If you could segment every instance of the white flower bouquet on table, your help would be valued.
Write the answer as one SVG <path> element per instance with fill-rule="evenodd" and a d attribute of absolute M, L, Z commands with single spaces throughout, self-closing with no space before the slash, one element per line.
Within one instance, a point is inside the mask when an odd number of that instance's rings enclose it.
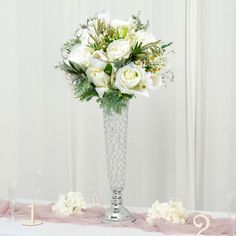
<path fill-rule="evenodd" d="M 158 201 L 154 202 L 154 203 L 148 212 L 148 214 L 146 220 L 149 224 L 154 224 L 155 220 L 157 219 L 161 219 L 167 221 L 169 221 L 176 224 L 181 223 L 185 223 L 188 217 L 185 209 L 183 205 L 182 201 L 176 200 L 170 200 L 169 202 L 165 202 L 161 203 Z"/>
<path fill-rule="evenodd" d="M 78 215 L 83 212 L 81 211 L 86 208 L 86 204 L 85 200 L 83 196 L 80 192 L 68 192 L 70 193 L 60 195 L 57 202 L 52 206 L 52 212 L 58 215 L 62 215 L 66 216 L 73 215 Z"/>
<path fill-rule="evenodd" d="M 67 76 L 70 80 L 76 97 L 83 101 L 88 101 L 97 96 L 97 101 L 104 110 L 108 112 L 114 111 L 120 113 L 129 100 L 139 94 L 145 96 L 149 96 L 150 90 L 157 89 L 161 86 L 166 78 L 172 78 L 172 74 L 169 69 L 166 49 L 172 44 L 162 42 L 161 40 L 157 40 L 149 30 L 149 22 L 143 24 L 140 19 L 139 14 L 131 17 L 127 20 L 111 19 L 107 13 L 102 13 L 91 18 L 76 31 L 74 38 L 65 43 L 62 48 L 62 54 L 63 60 L 58 67 L 65 72 Z"/>

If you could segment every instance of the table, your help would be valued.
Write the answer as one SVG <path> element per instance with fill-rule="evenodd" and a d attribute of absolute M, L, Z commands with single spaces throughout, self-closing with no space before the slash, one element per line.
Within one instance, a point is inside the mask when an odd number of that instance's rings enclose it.
<path fill-rule="evenodd" d="M 76 224 L 52 223 L 46 222 L 40 226 L 28 227 L 21 225 L 26 220 L 16 220 L 13 224 L 9 219 L 5 218 L 0 218 L 0 236 L 82 236 L 140 236 L 151 236 L 153 235 L 158 236 L 162 236 L 165 234 L 154 232 L 146 232 L 138 229 L 128 228 L 121 228 L 94 226 L 74 225 Z M 214 217 L 227 217 L 227 213 L 209 212 L 200 212 L 206 214 L 210 214 Z M 131 207 L 129 208 L 131 211 L 142 212 L 147 211 L 147 208 L 136 208 Z M 187 236 L 186 235 L 181 236 Z"/>

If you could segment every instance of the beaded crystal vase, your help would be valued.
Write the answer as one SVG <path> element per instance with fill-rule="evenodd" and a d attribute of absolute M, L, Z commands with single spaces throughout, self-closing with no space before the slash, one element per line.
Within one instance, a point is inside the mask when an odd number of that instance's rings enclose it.
<path fill-rule="evenodd" d="M 134 221 L 135 219 L 129 211 L 123 205 L 122 196 L 122 192 L 124 188 L 125 182 L 126 163 L 127 147 L 127 135 L 128 113 L 128 105 L 123 109 L 121 114 L 114 112 L 109 113 L 109 114 L 104 111 L 104 128 L 106 151 L 106 158 L 108 174 L 109 181 L 112 194 L 111 206 L 106 210 L 105 215 L 102 221 L 103 223 L 127 221 Z"/>

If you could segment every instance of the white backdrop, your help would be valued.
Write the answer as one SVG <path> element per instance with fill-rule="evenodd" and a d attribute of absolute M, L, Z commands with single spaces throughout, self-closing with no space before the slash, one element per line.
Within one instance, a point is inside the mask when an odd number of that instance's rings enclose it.
<path fill-rule="evenodd" d="M 144 19 L 150 18 L 152 29 L 158 38 L 174 42 L 175 56 L 171 59 L 176 80 L 166 88 L 162 88 L 148 99 L 138 98 L 130 104 L 127 173 L 127 181 L 124 195 L 126 205 L 150 206 L 155 199 L 164 200 L 177 196 L 184 199 L 186 206 L 190 208 L 213 210 L 225 210 L 225 193 L 236 188 L 236 142 L 236 105 L 236 80 L 235 76 L 236 58 L 236 26 L 236 1 L 232 0 L 109 0 L 0 0 L 1 52 L 0 106 L 1 110 L 0 123 L 0 196 L 6 196 L 5 181 L 16 178 L 19 188 L 19 198 L 34 198 L 35 186 L 34 170 L 41 169 L 43 173 L 42 180 L 43 199 L 55 200 L 58 194 L 73 190 L 81 191 L 89 200 L 93 191 L 97 192 L 104 203 L 109 201 L 110 195 L 106 173 L 102 113 L 95 102 L 81 103 L 75 100 L 66 80 L 61 72 L 53 68 L 60 59 L 60 48 L 64 41 L 71 37 L 75 29 L 88 17 L 101 10 L 106 9 L 115 17 L 126 17 L 141 10 Z"/>

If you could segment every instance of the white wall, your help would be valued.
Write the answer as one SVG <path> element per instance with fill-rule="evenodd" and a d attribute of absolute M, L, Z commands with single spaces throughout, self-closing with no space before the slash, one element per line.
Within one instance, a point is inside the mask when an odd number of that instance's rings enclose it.
<path fill-rule="evenodd" d="M 149 206 L 155 199 L 164 200 L 177 196 L 183 198 L 187 206 L 191 208 L 223 210 L 225 205 L 224 197 L 226 192 L 236 187 L 235 178 L 236 126 L 234 121 L 236 116 L 235 103 L 236 96 L 234 92 L 236 86 L 234 69 L 236 65 L 235 46 L 236 32 L 234 27 L 236 2 L 232 0 L 193 0 L 122 0 L 118 1 L 104 0 L 95 1 L 91 0 L 12 0 L 0 2 L 0 18 L 1 34 L 0 41 L 1 53 L 0 106 L 1 110 L 0 123 L 0 195 L 6 196 L 5 181 L 16 178 L 19 188 L 19 196 L 25 198 L 34 197 L 35 188 L 34 171 L 40 168 L 43 172 L 43 198 L 55 200 L 58 194 L 71 190 L 81 191 L 88 199 L 92 191 L 96 191 L 104 202 L 109 202 L 110 195 L 106 171 L 103 132 L 102 112 L 95 102 L 81 103 L 75 100 L 66 80 L 61 72 L 53 68 L 60 59 L 60 48 L 63 42 L 72 36 L 76 27 L 88 17 L 103 9 L 109 10 L 114 17 L 126 17 L 141 10 L 144 19 L 150 18 L 152 29 L 158 38 L 174 42 L 175 56 L 171 59 L 176 80 L 166 88 L 162 88 L 148 99 L 139 97 L 130 104 L 127 175 L 125 199 L 127 205 Z"/>

